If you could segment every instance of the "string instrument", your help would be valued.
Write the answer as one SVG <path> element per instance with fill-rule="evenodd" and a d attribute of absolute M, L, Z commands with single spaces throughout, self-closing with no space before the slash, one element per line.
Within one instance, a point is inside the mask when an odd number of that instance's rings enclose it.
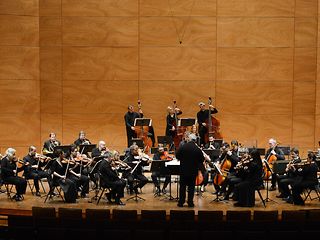
<path fill-rule="evenodd" d="M 177 108 L 176 102 L 174 99 L 173 103 L 173 107 L 175 121 L 174 121 L 173 125 L 175 129 L 175 130 L 174 138 L 173 139 L 176 150 L 178 149 L 179 145 L 183 138 L 184 134 L 186 130 L 186 127 L 182 126 L 178 126 L 178 119 L 177 115 L 178 115 L 176 110 Z"/>
<path fill-rule="evenodd" d="M 160 159 L 163 160 L 172 160 L 175 158 L 171 155 L 166 151 L 165 150 L 163 155 L 160 155 Z"/>
<path fill-rule="evenodd" d="M 234 168 L 236 170 L 240 170 L 242 169 L 250 163 L 250 162 L 254 159 L 250 157 L 250 155 L 246 156 L 242 158 L 244 159 L 241 159 Z"/>
<path fill-rule="evenodd" d="M 203 174 L 202 174 L 201 170 L 198 170 L 198 174 L 197 174 L 195 182 L 195 186 L 198 186 L 202 184 L 204 180 Z M 205 163 L 207 163 L 212 167 L 211 159 L 210 159 L 209 155 L 207 155 L 196 143 L 195 145 L 202 151 L 203 157 L 204 155 L 205 160 L 203 164 L 204 164 L 204 168 L 205 167 Z"/>
<path fill-rule="evenodd" d="M 278 144 L 278 142 L 276 145 L 272 147 L 272 149 L 269 154 L 266 160 L 267 161 L 270 168 L 271 169 L 273 169 L 273 165 L 277 159 L 277 157 L 276 156 L 272 154 L 272 150 L 273 152 L 275 148 Z M 270 179 L 269 178 L 272 174 L 272 172 L 268 170 L 267 166 L 264 163 L 264 180 Z"/>
<path fill-rule="evenodd" d="M 18 175 L 18 171 L 22 171 L 20 169 L 24 167 L 25 166 L 29 165 L 28 161 L 26 164 L 23 160 L 22 160 L 18 158 L 15 158 L 12 160 L 13 162 L 16 166 L 15 170 L 15 174 L 16 176 Z"/>
<path fill-rule="evenodd" d="M 209 113 L 208 114 L 208 118 L 206 121 L 207 132 L 206 132 L 204 140 L 207 142 L 209 141 L 209 136 L 213 136 L 216 139 L 221 139 L 223 138 L 221 133 L 220 132 L 220 120 L 219 120 L 211 115 L 212 114 L 211 111 L 212 98 L 210 96 L 208 102 L 209 107 L 208 109 Z"/>
<path fill-rule="evenodd" d="M 52 158 L 41 154 L 36 153 L 35 158 L 35 159 L 39 159 L 38 160 L 36 169 L 39 170 L 40 165 L 40 161 L 41 163 L 45 163 L 46 161 L 46 165 L 44 166 L 44 170 L 45 168 L 48 164 L 48 162 L 52 160 Z"/>
<path fill-rule="evenodd" d="M 218 173 L 215 176 L 213 180 L 213 183 L 217 185 L 221 186 L 222 184 L 225 180 L 232 165 L 231 161 L 228 159 L 227 158 L 227 152 L 226 155 L 222 161 L 220 165 L 220 169 L 222 174 Z M 228 149 L 225 150 L 228 151 Z"/>
<path fill-rule="evenodd" d="M 135 127 L 135 132 L 137 136 L 137 138 L 142 139 L 142 140 L 144 144 L 144 148 L 145 146 L 144 152 L 149 153 L 152 146 L 152 139 L 148 136 L 149 130 L 149 126 L 138 126 L 140 127 Z M 141 102 L 142 101 L 138 100 L 138 105 L 139 113 L 142 109 L 141 106 Z"/>

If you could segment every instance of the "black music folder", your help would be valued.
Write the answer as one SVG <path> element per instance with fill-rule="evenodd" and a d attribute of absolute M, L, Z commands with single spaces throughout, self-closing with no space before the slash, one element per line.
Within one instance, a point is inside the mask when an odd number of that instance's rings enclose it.
<path fill-rule="evenodd" d="M 83 154 L 87 154 L 88 152 L 92 152 L 93 149 L 96 148 L 96 144 L 83 144 L 79 145 L 79 152 Z"/>
<path fill-rule="evenodd" d="M 148 118 L 136 118 L 134 121 L 134 126 L 151 126 L 152 124 L 152 119 Z"/>
<path fill-rule="evenodd" d="M 184 126 L 188 127 L 186 126 L 191 126 L 195 125 L 196 121 L 196 119 L 194 118 L 180 118 L 178 122 L 178 126 Z"/>

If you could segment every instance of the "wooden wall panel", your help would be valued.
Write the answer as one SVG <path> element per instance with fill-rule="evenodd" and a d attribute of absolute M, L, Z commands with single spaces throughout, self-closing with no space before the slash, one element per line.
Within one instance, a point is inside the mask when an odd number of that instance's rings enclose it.
<path fill-rule="evenodd" d="M 316 80 L 317 70 L 317 49 L 315 48 L 295 48 L 294 61 L 294 80 L 297 81 L 309 80 L 313 81 Z"/>
<path fill-rule="evenodd" d="M 165 1 L 151 0 L 140 0 L 140 15 L 143 16 L 201 16 L 216 16 L 216 4 L 218 0 L 195 1 L 193 0 L 169 0 Z"/>
<path fill-rule="evenodd" d="M 18 16 L 10 15 L 2 16 L 0 14 L 0 45 L 20 45 L 37 46 L 39 43 L 39 18 L 34 16 Z"/>
<path fill-rule="evenodd" d="M 250 17 L 254 16 L 265 17 L 277 17 L 281 16 L 286 17 L 294 16 L 295 8 L 295 0 L 280 0 L 282 1 L 274 0 L 265 1 L 257 0 L 218 0 L 218 16 L 231 16 L 235 17 L 242 16 Z"/>
<path fill-rule="evenodd" d="M 0 46 L 0 79 L 38 79 L 39 75 L 39 49 L 35 47 L 5 46 Z"/>
<path fill-rule="evenodd" d="M 4 0 L 0 1 L 0 14 L 17 15 L 25 15 L 38 16 L 39 4 L 39 0 Z"/>
<path fill-rule="evenodd" d="M 39 10 L 40 16 L 61 16 L 61 8 L 62 0 L 38 0 L 39 2 Z"/>
<path fill-rule="evenodd" d="M 296 18 L 295 21 L 295 47 L 316 47 L 317 45 L 317 18 Z"/>
<path fill-rule="evenodd" d="M 70 80 L 138 80 L 138 53 L 137 48 L 119 48 L 75 47 L 64 47 L 63 52 L 63 78 Z"/>
<path fill-rule="evenodd" d="M 226 84 L 225 82 L 217 82 L 216 91 L 216 97 L 219 102 L 219 106 L 225 113 L 237 115 L 242 114 L 254 115 L 257 114 L 267 114 L 269 113 L 281 115 L 282 114 L 287 115 L 292 113 L 292 83 L 286 82 L 275 82 L 271 84 L 268 82 L 256 82 L 252 81 L 240 82 L 233 81 Z"/>
<path fill-rule="evenodd" d="M 292 132 L 293 138 L 292 145 L 297 146 L 299 146 L 299 148 L 308 148 L 311 150 L 313 149 L 315 137 L 314 135 L 315 133 L 315 117 L 314 115 L 310 115 L 304 114 L 306 115 L 294 115 L 293 118 L 293 127 Z"/>
<path fill-rule="evenodd" d="M 18 114 L 39 113 L 40 98 L 39 97 L 39 81 L 35 80 L 0 80 L 0 93 L 1 99 L 0 104 L 1 114 Z"/>
<path fill-rule="evenodd" d="M 85 0 L 62 0 L 63 16 L 137 16 L 138 12 L 138 0 L 89 0 L 91 1 Z"/>
<path fill-rule="evenodd" d="M 194 17 L 190 18 L 186 17 L 141 17 L 140 20 L 140 44 L 143 46 L 177 46 L 177 45 L 181 39 L 183 46 L 191 46 L 214 47 L 216 46 L 216 17 Z"/>
<path fill-rule="evenodd" d="M 83 46 L 138 46 L 138 17 L 63 17 L 63 41 L 64 45 Z"/>
<path fill-rule="evenodd" d="M 293 47 L 294 21 L 292 18 L 237 18 L 219 18 L 217 24 L 217 34 L 218 38 L 217 41 L 219 47 Z"/>
<path fill-rule="evenodd" d="M 43 16 L 39 18 L 40 20 L 40 46 L 44 46 L 61 45 L 62 43 L 62 39 L 61 26 L 62 24 L 61 17 L 49 16 Z"/>
<path fill-rule="evenodd" d="M 314 81 L 310 82 L 303 81 L 299 82 L 295 82 L 294 84 L 293 99 L 293 114 L 294 116 L 299 115 L 311 115 L 315 113 L 316 95 L 315 86 L 316 86 Z"/>
<path fill-rule="evenodd" d="M 100 114 L 105 113 L 115 113 L 120 114 L 127 109 L 128 104 L 133 101 L 135 102 L 138 98 L 138 81 L 87 81 L 79 84 L 79 81 L 63 81 L 63 109 L 64 113 Z"/>
<path fill-rule="evenodd" d="M 207 48 L 167 47 L 158 48 L 152 47 L 142 47 L 140 50 L 140 80 L 145 80 L 211 80 L 215 78 L 215 70 L 216 48 Z"/>
<path fill-rule="evenodd" d="M 296 0 L 295 7 L 295 16 L 298 17 L 313 16 L 317 16 L 318 14 L 318 0 Z"/>
<path fill-rule="evenodd" d="M 62 59 L 62 54 L 61 47 L 49 46 L 51 47 L 41 47 L 40 52 L 40 71 L 41 71 L 40 75 L 41 81 L 50 80 L 61 80 L 62 70 L 62 65 L 61 63 Z"/>
<path fill-rule="evenodd" d="M 41 118 L 41 131 L 40 129 L 41 137 L 41 146 L 43 146 L 43 143 L 47 140 L 49 139 L 49 134 L 52 132 L 56 133 L 56 138 L 64 144 L 63 137 L 64 133 L 62 129 L 62 122 L 63 124 L 62 114 L 56 114 L 41 113 L 40 120 Z"/>
<path fill-rule="evenodd" d="M 235 80 L 239 81 L 244 80 L 250 80 L 255 79 L 256 81 L 263 80 L 277 80 L 292 81 L 293 71 L 293 50 L 290 48 L 218 48 L 217 67 L 217 75 L 219 80 Z"/>
<path fill-rule="evenodd" d="M 185 117 L 195 117 L 196 113 L 199 109 L 198 105 L 199 101 L 208 102 L 208 95 L 215 99 L 214 92 L 214 86 L 212 81 L 159 81 L 156 83 L 153 81 L 142 81 L 139 85 L 139 94 L 141 101 L 143 105 L 143 111 L 150 114 L 159 113 L 166 115 L 166 111 L 168 106 L 172 106 L 175 99 L 178 106 L 182 110 Z"/>

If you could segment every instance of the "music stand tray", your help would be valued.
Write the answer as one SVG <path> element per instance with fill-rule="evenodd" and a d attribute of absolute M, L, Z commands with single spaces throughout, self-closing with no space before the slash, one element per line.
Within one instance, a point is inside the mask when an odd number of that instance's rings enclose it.
<path fill-rule="evenodd" d="M 129 142 L 129 146 L 133 145 L 134 144 L 138 145 L 139 148 L 143 149 L 144 147 L 144 143 L 142 139 L 138 138 L 132 138 L 134 139 L 130 139 Z"/>
<path fill-rule="evenodd" d="M 194 118 L 180 118 L 178 122 L 178 126 L 183 126 L 188 127 L 186 126 L 191 126 L 195 125 L 196 121 L 196 119 Z"/>
<path fill-rule="evenodd" d="M 159 143 L 164 145 L 168 144 L 172 144 L 173 142 L 172 136 L 157 136 L 158 145 Z"/>
<path fill-rule="evenodd" d="M 79 152 L 82 154 L 87 154 L 88 152 L 92 152 L 93 149 L 96 148 L 96 144 L 83 144 L 79 145 Z"/>
<path fill-rule="evenodd" d="M 134 126 L 151 126 L 152 124 L 152 119 L 148 118 L 136 118 L 134 121 Z"/>
<path fill-rule="evenodd" d="M 64 154 L 70 154 L 71 152 L 71 145 L 62 145 L 58 146 L 55 146 L 54 149 L 54 153 L 59 149 L 61 149 Z"/>
<path fill-rule="evenodd" d="M 218 143 L 219 145 L 219 149 L 222 145 L 223 141 L 223 139 L 214 139 L 214 143 Z"/>

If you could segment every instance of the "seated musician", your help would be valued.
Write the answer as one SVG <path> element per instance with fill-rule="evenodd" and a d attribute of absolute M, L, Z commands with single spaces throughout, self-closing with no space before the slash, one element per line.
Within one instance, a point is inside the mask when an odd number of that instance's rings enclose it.
<path fill-rule="evenodd" d="M 166 188 L 170 182 L 171 180 L 171 176 L 169 175 L 165 175 L 165 181 L 162 190 L 162 192 L 160 188 L 160 184 L 159 179 L 161 175 L 160 171 L 153 171 L 151 177 L 154 184 L 156 188 L 156 195 L 160 195 L 161 192 L 164 193 L 165 195 L 166 191 Z M 158 148 L 158 152 L 153 155 L 153 160 L 172 160 L 173 158 L 173 157 L 169 155 L 167 151 L 166 152 L 162 144 L 159 144 Z"/>
<path fill-rule="evenodd" d="M 109 151 L 109 150 L 106 146 L 106 145 L 105 141 L 100 140 L 98 143 L 98 147 L 93 149 L 91 155 L 93 159 L 98 159 L 100 156 L 102 159 L 103 154 Z"/>
<path fill-rule="evenodd" d="M 97 175 L 99 167 L 98 165 L 102 162 L 101 161 L 109 151 L 109 150 L 106 146 L 106 145 L 105 141 L 101 140 L 98 143 L 98 147 L 94 148 L 91 153 L 92 159 L 92 161 L 88 167 L 89 175 L 90 179 L 95 183 L 96 187 L 98 187 L 98 181 L 97 183 L 98 177 Z"/>
<path fill-rule="evenodd" d="M 301 195 L 305 189 L 316 186 L 318 183 L 317 173 L 319 169 L 318 170 L 318 166 L 316 162 L 316 156 L 313 152 L 309 152 L 308 155 L 307 161 L 299 163 L 295 166 L 296 170 L 301 177 L 293 184 L 291 186 L 292 195 L 292 199 L 288 199 L 287 201 L 288 203 L 292 203 L 296 205 L 304 205 L 304 200 L 301 196 Z"/>
<path fill-rule="evenodd" d="M 74 144 L 77 146 L 82 145 L 86 145 L 91 144 L 90 140 L 86 138 L 86 135 L 84 131 L 80 131 L 79 133 L 79 137 L 78 139 L 74 141 Z"/>
<path fill-rule="evenodd" d="M 299 149 L 295 148 L 291 148 L 293 149 L 290 149 L 290 161 L 287 165 L 286 169 L 285 170 L 285 174 L 281 175 L 277 175 L 278 191 L 279 189 L 280 194 L 275 197 L 280 198 L 281 198 L 286 201 L 290 199 L 291 197 L 291 192 L 289 188 L 289 185 L 294 184 L 300 177 L 297 173 L 294 164 L 301 162 L 301 159 L 299 155 Z"/>
<path fill-rule="evenodd" d="M 241 178 L 241 182 L 235 185 L 235 193 L 237 201 L 233 206 L 246 207 L 253 207 L 255 204 L 255 189 L 260 186 L 263 181 L 262 175 L 263 171 L 263 167 L 261 157 L 259 152 L 256 148 L 250 153 L 250 157 L 242 162 L 242 167 L 239 169 Z"/>
<path fill-rule="evenodd" d="M 70 150 L 71 152 L 69 160 L 71 160 L 75 162 L 74 166 L 70 168 L 70 172 L 69 179 L 76 183 L 77 189 L 81 189 L 81 198 L 85 198 L 86 196 L 89 192 L 89 177 L 84 174 L 83 175 L 84 165 L 83 160 L 83 156 L 79 153 L 78 148 L 76 145 L 72 145 Z"/>
<path fill-rule="evenodd" d="M 18 167 L 18 160 L 16 156 L 16 150 L 12 148 L 8 148 L 6 151 L 6 155 L 2 158 L 1 163 L 1 179 L 3 183 L 7 183 L 15 185 L 16 190 L 16 194 L 12 198 L 17 201 L 22 201 L 23 199 L 23 195 L 26 191 L 27 183 L 25 179 L 19 176 L 18 177 L 18 172 L 23 171 L 25 165 Z"/>
<path fill-rule="evenodd" d="M 61 142 L 56 139 L 56 134 L 52 132 L 52 133 L 49 134 L 49 138 L 46 142 L 45 140 L 42 151 L 44 155 L 48 156 L 49 157 L 54 158 L 57 156 L 54 156 L 54 148 L 61 145 Z"/>
<path fill-rule="evenodd" d="M 132 171 L 128 174 L 128 173 L 122 176 L 125 178 L 127 178 L 130 194 L 134 193 L 132 192 L 138 193 L 138 188 L 142 189 L 143 186 L 148 183 L 148 179 L 144 176 L 143 171 L 143 166 L 148 166 L 151 161 L 148 155 L 141 153 L 141 149 L 139 149 L 139 145 L 134 144 L 130 146 L 130 150 L 124 161 L 125 162 L 131 167 L 132 167 Z M 137 178 L 138 182 L 134 187 L 134 180 Z"/>
<path fill-rule="evenodd" d="M 126 185 L 126 180 L 120 178 L 117 171 L 118 165 L 114 158 L 116 153 L 114 151 L 113 153 L 109 152 L 106 157 L 107 158 L 104 158 L 99 166 L 100 182 L 100 186 L 104 188 L 109 188 L 111 189 L 109 193 L 107 193 L 107 198 L 111 203 L 113 198 L 114 200 L 115 198 L 115 204 L 120 205 L 125 205 L 120 199 L 124 197 L 124 189 Z"/>
<path fill-rule="evenodd" d="M 269 163 L 268 159 L 272 157 L 275 157 L 276 160 L 285 160 L 285 157 L 283 152 L 278 146 L 278 144 L 276 140 L 272 138 L 270 139 L 269 140 L 269 148 L 266 153 L 265 156 L 265 158 Z M 276 190 L 276 186 L 277 178 L 276 173 L 273 173 L 271 176 L 271 186 L 269 190 L 271 191 L 275 191 Z"/>
<path fill-rule="evenodd" d="M 23 159 L 25 166 L 24 171 L 24 175 L 26 179 L 33 179 L 34 181 L 34 186 L 36 191 L 35 195 L 37 196 L 41 196 L 39 189 L 39 180 L 43 178 L 47 178 L 49 185 L 50 183 L 50 176 L 48 172 L 41 169 L 46 165 L 48 161 L 51 161 L 51 158 L 37 154 L 37 150 L 35 146 L 30 146 L 29 148 L 29 152 Z"/>
<path fill-rule="evenodd" d="M 55 186 L 60 186 L 64 193 L 64 195 L 66 202 L 75 202 L 76 200 L 77 194 L 77 190 L 75 182 L 68 178 L 68 172 L 70 164 L 71 161 L 66 159 L 65 156 L 64 152 L 60 149 L 59 148 L 56 152 L 57 156 L 58 156 L 52 164 L 50 170 L 52 174 L 52 182 L 51 187 L 49 191 L 49 195 L 55 195 L 53 191 Z"/>
<path fill-rule="evenodd" d="M 214 136 L 210 135 L 212 136 L 209 136 L 209 139 L 208 144 L 207 142 L 204 146 L 204 149 L 219 149 L 220 147 L 219 143 L 214 141 L 215 140 Z"/>

